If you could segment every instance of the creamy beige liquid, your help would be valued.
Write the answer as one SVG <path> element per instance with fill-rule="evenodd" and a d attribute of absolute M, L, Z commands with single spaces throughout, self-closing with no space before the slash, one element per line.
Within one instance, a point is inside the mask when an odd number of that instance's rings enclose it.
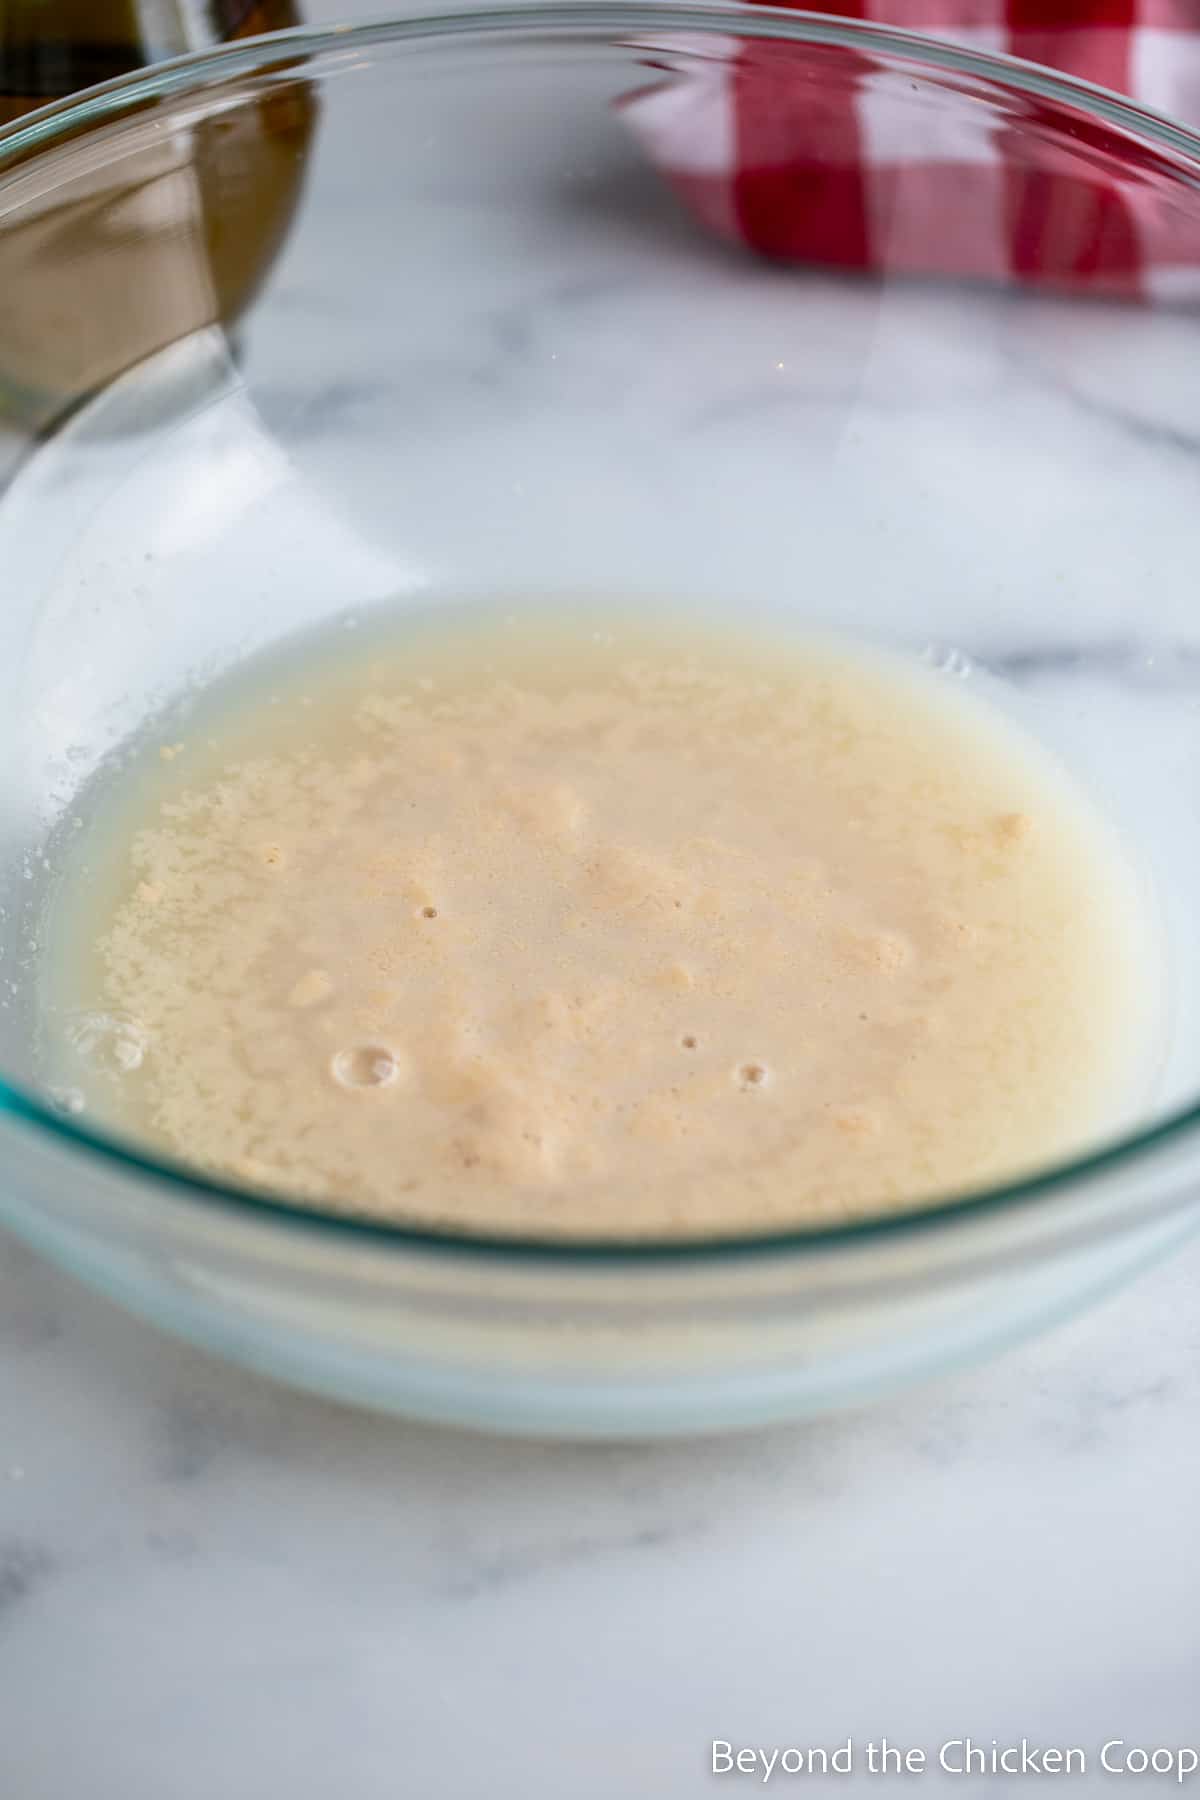
<path fill-rule="evenodd" d="M 579 1234 L 692 1233 L 835 1221 L 994 1181 L 1070 1151 L 1121 1122 L 1144 1088 L 1157 1024 L 1158 950 L 1144 893 L 1112 833 L 1053 761 L 988 704 L 902 662 L 775 635 L 538 614 L 376 633 L 352 653 L 320 647 L 274 674 L 212 696 L 179 732 L 148 744 L 101 805 L 54 919 L 48 1057 L 75 1107 L 230 1180 L 395 1220 Z"/>

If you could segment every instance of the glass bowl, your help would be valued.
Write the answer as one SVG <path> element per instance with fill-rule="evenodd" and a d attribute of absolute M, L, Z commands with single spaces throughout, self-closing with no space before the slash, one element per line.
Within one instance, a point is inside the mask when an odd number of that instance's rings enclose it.
<path fill-rule="evenodd" d="M 580 5 L 285 34 L 161 66 L 53 107 L 0 134 L 0 839 L 0 1221 L 89 1282 L 167 1328 L 299 1384 L 408 1415 L 536 1434 L 634 1436 L 748 1425 L 844 1405 L 1007 1342 L 1114 1285 L 1194 1227 L 1200 1166 L 1200 973 L 1193 922 L 1200 898 L 1200 612 L 1197 608 L 1200 326 L 1186 306 L 1200 234 L 1200 140 L 1109 94 L 1024 65 L 871 27 L 776 11 Z M 40 921 L 56 853 L 98 768 L 172 695 L 299 629 L 391 608 L 514 595 L 621 603 L 668 593 L 707 606 L 770 603 L 803 620 L 904 646 L 953 679 L 988 683 L 1101 792 L 1158 885 L 1171 964 L 1175 1020 L 1161 1088 L 1137 1133 L 1021 1184 L 845 1228 L 690 1244 L 559 1244 L 370 1226 L 222 1187 L 107 1136 L 39 1090 L 34 1061 Z M 910 172 L 877 193 L 867 270 L 751 227 L 757 181 L 788 184 L 788 129 L 860 106 L 869 153 Z M 1003 159 L 995 230 L 1024 232 L 1012 279 L 978 253 L 982 188 L 917 228 L 929 165 L 981 170 Z M 707 201 L 748 94 L 768 130 L 722 222 Z M 680 161 L 678 129 L 706 119 Z M 1130 232 L 1149 271 L 1129 275 Z"/>

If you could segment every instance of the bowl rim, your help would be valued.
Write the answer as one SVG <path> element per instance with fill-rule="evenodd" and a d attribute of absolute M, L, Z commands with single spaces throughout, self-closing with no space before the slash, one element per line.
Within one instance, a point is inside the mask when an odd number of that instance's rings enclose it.
<path fill-rule="evenodd" d="M 569 0 L 568 4 L 536 4 L 321 27 L 298 27 L 155 63 L 38 109 L 0 129 L 0 180 L 88 128 L 135 116 L 146 101 L 193 93 L 231 78 L 294 69 L 296 61 L 357 54 L 370 47 L 486 39 L 587 39 L 598 34 L 633 48 L 647 32 L 662 30 L 679 46 L 679 33 L 866 48 L 932 68 L 981 78 L 993 86 L 1057 101 L 1145 140 L 1192 165 L 1176 168 L 1177 177 L 1200 189 L 1200 133 L 1102 86 L 1003 53 L 971 49 L 897 27 L 733 0 L 699 6 L 659 0 Z M 1083 1155 L 1048 1166 L 1024 1177 L 902 1210 L 833 1224 L 677 1239 L 560 1236 L 462 1230 L 388 1221 L 321 1208 L 216 1180 L 170 1156 L 150 1155 L 131 1142 L 45 1105 L 33 1091 L 0 1077 L 0 1113 L 64 1144 L 166 1186 L 185 1202 L 356 1244 L 575 1265 L 684 1263 L 867 1246 L 1030 1207 L 1146 1160 L 1149 1155 L 1187 1139 L 1200 1124 L 1200 1100 Z"/>
<path fill-rule="evenodd" d="M 744 0 L 710 0 L 701 5 L 664 0 L 531 0 L 530 4 L 425 14 L 327 26 L 297 26 L 166 59 L 95 85 L 30 112 L 0 128 L 0 176 L 33 151 L 50 147 L 85 127 L 133 113 L 143 102 L 202 89 L 235 76 L 274 71 L 293 63 L 293 51 L 308 59 L 382 45 L 493 36 L 516 38 L 552 33 L 565 37 L 632 30 L 629 49 L 648 28 L 661 28 L 677 38 L 680 31 L 880 50 L 927 66 L 980 76 L 997 84 L 1070 104 L 1200 163 L 1200 133 L 1112 89 L 1005 52 L 973 49 L 906 28 Z M 1200 187 L 1200 167 L 1192 179 Z"/>

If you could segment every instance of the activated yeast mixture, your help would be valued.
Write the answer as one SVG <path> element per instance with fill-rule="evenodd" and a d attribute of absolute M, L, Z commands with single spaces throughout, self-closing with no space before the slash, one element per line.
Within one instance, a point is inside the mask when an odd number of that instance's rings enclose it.
<path fill-rule="evenodd" d="M 1052 759 L 988 704 L 897 660 L 775 634 L 537 614 L 358 632 L 353 652 L 322 644 L 210 693 L 179 730 L 148 743 L 99 804 L 56 913 L 48 1056 L 77 1108 L 228 1180 L 391 1220 L 555 1234 L 690 1234 L 841 1220 L 996 1180 L 1078 1147 L 1130 1105 L 1149 1063 L 1155 949 L 1144 895 L 1113 834 Z"/>

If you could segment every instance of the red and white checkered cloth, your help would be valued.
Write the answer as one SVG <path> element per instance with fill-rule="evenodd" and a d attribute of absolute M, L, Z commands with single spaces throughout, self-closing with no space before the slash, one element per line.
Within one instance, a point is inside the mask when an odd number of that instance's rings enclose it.
<path fill-rule="evenodd" d="M 691 211 L 710 229 L 775 258 L 859 269 L 1027 282 L 1139 299 L 1185 299 L 1200 294 L 1200 198 L 1181 205 L 1180 190 L 1155 173 L 1155 155 L 1094 120 L 1028 94 L 1015 102 L 1011 118 L 978 100 L 978 83 L 951 76 L 930 94 L 913 68 L 840 47 L 729 39 L 692 41 L 703 60 L 686 64 L 626 100 L 628 121 Z M 1182 122 L 1200 127 L 1200 0 L 831 0 L 821 13 L 910 29 L 977 50 L 1006 52 L 1114 89 Z"/>

